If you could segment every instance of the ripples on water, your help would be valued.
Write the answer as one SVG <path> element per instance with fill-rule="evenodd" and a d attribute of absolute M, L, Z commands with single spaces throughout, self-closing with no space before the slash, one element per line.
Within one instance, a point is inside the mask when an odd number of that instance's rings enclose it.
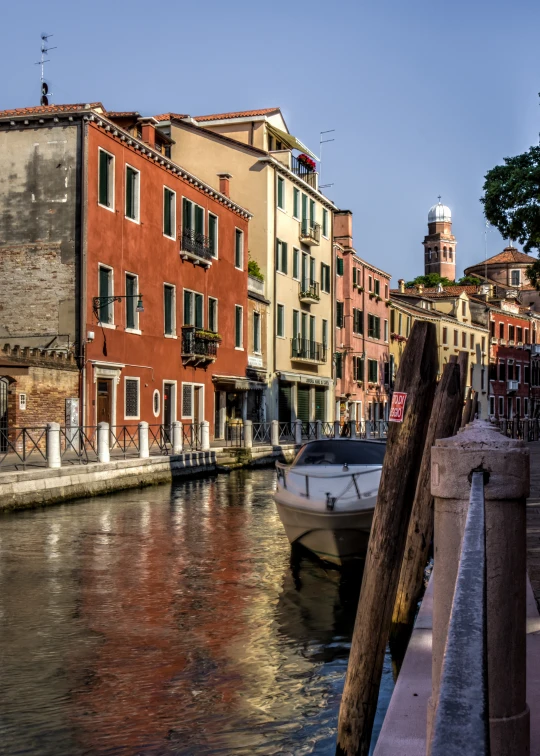
<path fill-rule="evenodd" d="M 271 500 L 276 479 L 273 470 L 238 471 L 228 476 L 127 492 L 38 511 L 7 516 L 0 519 L 0 647 L 2 678 L 0 689 L 0 754 L 49 754 L 179 754 L 183 756 L 301 754 L 333 756 L 338 712 L 360 584 L 358 575 L 346 576 L 292 553 Z M 380 705 L 384 709 L 393 686 L 390 661 L 386 659 Z"/>

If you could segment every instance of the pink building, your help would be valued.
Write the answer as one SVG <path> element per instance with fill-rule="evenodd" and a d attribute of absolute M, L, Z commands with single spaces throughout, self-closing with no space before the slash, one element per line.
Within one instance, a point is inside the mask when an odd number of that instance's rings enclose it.
<path fill-rule="evenodd" d="M 336 419 L 374 420 L 387 418 L 390 389 L 389 340 L 389 291 L 390 275 L 360 258 L 353 247 L 352 212 L 343 210 L 334 214 L 334 249 L 336 257 L 336 398 Z"/>

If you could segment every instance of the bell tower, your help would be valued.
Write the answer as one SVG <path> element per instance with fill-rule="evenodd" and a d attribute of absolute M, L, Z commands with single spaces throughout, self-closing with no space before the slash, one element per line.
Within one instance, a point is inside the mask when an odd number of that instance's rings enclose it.
<path fill-rule="evenodd" d="M 425 260 L 425 274 L 436 273 L 455 282 L 456 258 L 456 240 L 452 233 L 452 218 L 450 209 L 441 203 L 441 197 L 438 196 L 439 203 L 430 208 L 428 215 L 428 232 L 423 241 Z"/>

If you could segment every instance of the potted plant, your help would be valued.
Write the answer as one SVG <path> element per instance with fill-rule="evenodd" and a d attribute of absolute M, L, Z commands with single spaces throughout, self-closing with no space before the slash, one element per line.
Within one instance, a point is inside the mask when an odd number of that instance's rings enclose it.
<path fill-rule="evenodd" d="M 301 153 L 297 159 L 302 165 L 306 167 L 308 171 L 312 172 L 316 170 L 316 162 L 311 158 L 307 154 Z"/>
<path fill-rule="evenodd" d="M 195 336 L 199 338 L 203 338 L 207 340 L 217 342 L 221 342 L 222 338 L 220 334 L 210 331 L 203 329 L 196 329 Z"/>

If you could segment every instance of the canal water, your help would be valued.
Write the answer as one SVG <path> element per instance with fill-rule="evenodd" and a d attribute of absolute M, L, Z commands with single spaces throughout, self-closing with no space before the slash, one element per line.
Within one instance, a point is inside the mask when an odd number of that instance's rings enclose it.
<path fill-rule="evenodd" d="M 87 754 L 178 754 L 182 756 L 302 754 L 333 756 L 337 719 L 360 585 L 359 574 L 342 574 L 291 552 L 273 504 L 274 470 L 256 470 L 85 500 L 67 505 L 0 518 L 0 754 L 78 755 Z M 393 686 L 391 661 L 386 658 L 376 726 L 378 732 Z"/>

